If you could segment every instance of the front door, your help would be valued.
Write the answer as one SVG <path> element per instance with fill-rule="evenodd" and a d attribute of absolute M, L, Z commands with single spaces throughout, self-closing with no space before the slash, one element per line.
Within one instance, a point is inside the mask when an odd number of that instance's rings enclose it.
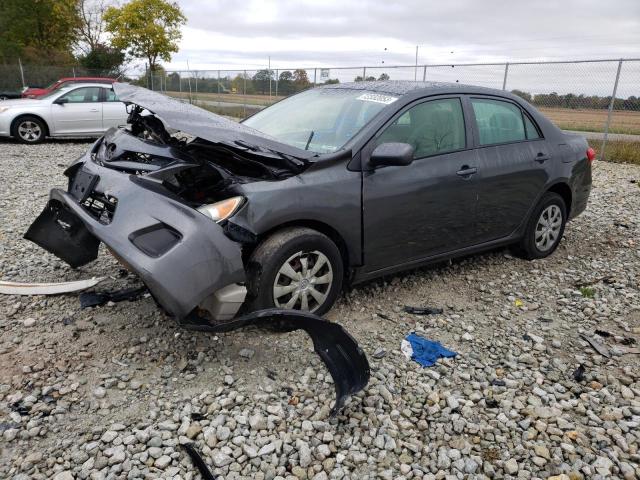
<path fill-rule="evenodd" d="M 368 272 L 416 261 L 468 245 L 474 235 L 477 191 L 475 178 L 477 170 L 476 154 L 468 139 L 460 97 L 433 99 L 414 105 L 402 112 L 381 131 L 363 151 L 366 156 L 375 146 L 387 142 L 408 143 L 414 147 L 414 161 L 409 166 L 387 166 L 363 173 L 364 262 Z"/>
<path fill-rule="evenodd" d="M 57 99 L 51 106 L 54 126 L 56 135 L 74 135 L 93 134 L 102 132 L 102 104 L 100 101 L 100 87 L 80 87 L 66 93 Z"/>

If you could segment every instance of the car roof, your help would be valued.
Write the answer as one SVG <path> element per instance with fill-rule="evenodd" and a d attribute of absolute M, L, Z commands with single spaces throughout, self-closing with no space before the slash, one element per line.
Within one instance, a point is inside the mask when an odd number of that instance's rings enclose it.
<path fill-rule="evenodd" d="M 116 80 L 117 79 L 106 77 L 63 77 L 58 80 L 58 82 L 75 81 L 99 81 L 97 80 L 104 81 L 115 82 Z"/>
<path fill-rule="evenodd" d="M 342 89 L 363 90 L 400 96 L 412 94 L 463 93 L 471 93 L 497 95 L 511 98 L 513 95 L 506 91 L 477 86 L 458 83 L 437 82 L 425 81 L 416 81 L 391 80 L 387 81 L 366 81 L 324 85 L 317 88 L 326 89 Z"/>

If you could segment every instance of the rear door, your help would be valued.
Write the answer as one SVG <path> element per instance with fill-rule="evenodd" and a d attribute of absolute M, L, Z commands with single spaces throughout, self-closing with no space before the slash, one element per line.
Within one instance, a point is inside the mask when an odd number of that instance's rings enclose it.
<path fill-rule="evenodd" d="M 102 87 L 102 127 L 105 131 L 112 127 L 117 127 L 122 125 L 126 125 L 128 116 L 125 104 L 118 99 L 112 87 Z"/>
<path fill-rule="evenodd" d="M 477 244 L 506 237 L 513 233 L 525 218 L 548 178 L 546 167 L 551 159 L 551 151 L 539 129 L 521 107 L 514 102 L 500 97 L 471 96 L 466 99 L 472 117 L 477 141 L 478 171 L 477 185 L 478 191 L 477 227 L 476 236 Z"/>
<path fill-rule="evenodd" d="M 369 155 L 377 145 L 388 142 L 410 143 L 415 149 L 414 160 L 409 166 L 387 166 L 363 173 L 363 201 L 364 261 L 368 272 L 403 264 L 457 249 L 468 244 L 474 232 L 474 217 L 476 205 L 475 153 L 471 147 L 460 97 L 454 96 L 419 101 L 404 109 L 379 132 L 363 150 L 363 156 Z"/>
<path fill-rule="evenodd" d="M 100 87 L 91 86 L 75 88 L 60 97 L 55 101 L 64 99 L 67 103 L 52 103 L 51 111 L 56 135 L 79 135 L 100 133 L 102 130 L 102 104 L 100 101 Z"/>

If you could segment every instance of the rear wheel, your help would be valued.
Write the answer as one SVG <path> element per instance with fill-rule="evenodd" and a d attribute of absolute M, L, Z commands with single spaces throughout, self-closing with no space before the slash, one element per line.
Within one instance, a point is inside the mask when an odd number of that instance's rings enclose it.
<path fill-rule="evenodd" d="M 278 308 L 308 311 L 320 315 L 326 313 L 333 305 L 341 291 L 343 275 L 343 264 L 339 249 L 330 238 L 312 229 L 301 227 L 290 227 L 276 232 L 256 248 L 248 263 L 247 300 L 244 310 L 251 311 L 268 308 Z"/>
<path fill-rule="evenodd" d="M 559 244 L 564 232 L 567 218 L 566 205 L 563 199 L 559 194 L 552 192 L 547 192 L 543 196 L 533 212 L 528 222 L 524 236 L 520 242 L 518 248 L 519 252 L 524 258 L 531 259 L 544 258 L 553 253 Z"/>
<path fill-rule="evenodd" d="M 15 120 L 12 127 L 12 135 L 20 142 L 28 144 L 34 144 L 42 142 L 46 136 L 47 128 L 43 121 L 37 117 L 33 116 L 23 116 Z"/>

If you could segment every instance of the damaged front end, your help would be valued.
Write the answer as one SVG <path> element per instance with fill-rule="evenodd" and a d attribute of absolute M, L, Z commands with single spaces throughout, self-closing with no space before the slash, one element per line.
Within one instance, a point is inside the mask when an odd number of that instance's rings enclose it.
<path fill-rule="evenodd" d="M 111 129 L 64 172 L 69 181 L 67 190 L 52 189 L 48 204 L 24 236 L 76 268 L 97 258 L 99 243 L 103 242 L 117 259 L 141 278 L 157 302 L 170 314 L 181 320 L 197 307 L 208 310 L 216 320 L 232 319 L 243 302 L 246 293 L 242 246 L 255 240 L 256 234 L 227 221 L 227 217 L 243 207 L 246 201 L 237 190 L 244 182 L 275 181 L 295 175 L 305 169 L 310 162 L 277 148 L 275 143 L 258 132 L 215 115 L 156 93 L 126 85 L 115 85 L 115 89 L 122 100 L 130 104 L 129 128 Z M 228 207 L 230 198 L 234 201 L 232 210 Z"/>

